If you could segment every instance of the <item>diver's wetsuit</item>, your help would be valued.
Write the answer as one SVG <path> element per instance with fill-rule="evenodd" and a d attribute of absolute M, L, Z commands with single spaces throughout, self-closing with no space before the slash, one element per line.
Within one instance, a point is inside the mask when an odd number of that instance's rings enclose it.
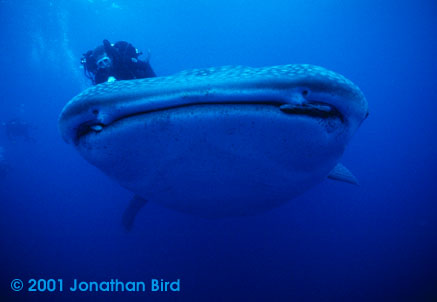
<path fill-rule="evenodd" d="M 126 80 L 143 78 L 156 77 L 155 73 L 151 67 L 149 62 L 139 60 L 137 50 L 130 43 L 123 41 L 118 42 L 113 45 L 112 46 L 108 40 L 103 40 L 103 46 L 97 47 L 94 51 L 90 51 L 84 54 L 85 59 L 85 68 L 86 74 L 90 77 L 94 85 L 108 81 L 108 77 L 113 77 L 117 80 Z M 96 65 L 97 58 L 105 52 L 112 60 L 112 65 L 110 68 L 102 69 L 98 69 Z"/>

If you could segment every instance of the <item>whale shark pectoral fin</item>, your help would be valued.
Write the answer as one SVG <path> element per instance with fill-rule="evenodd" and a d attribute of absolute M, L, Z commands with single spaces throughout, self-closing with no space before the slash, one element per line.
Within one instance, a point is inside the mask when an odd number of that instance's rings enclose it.
<path fill-rule="evenodd" d="M 342 164 L 338 163 L 329 174 L 328 178 L 335 180 L 341 181 L 357 185 L 359 185 L 357 178 Z"/>
<path fill-rule="evenodd" d="M 122 219 L 122 223 L 126 230 L 129 231 L 132 229 L 135 218 L 138 213 L 145 204 L 146 204 L 147 200 L 146 200 L 141 197 L 137 195 L 135 195 L 130 201 L 128 206 L 124 212 L 123 215 Z"/>

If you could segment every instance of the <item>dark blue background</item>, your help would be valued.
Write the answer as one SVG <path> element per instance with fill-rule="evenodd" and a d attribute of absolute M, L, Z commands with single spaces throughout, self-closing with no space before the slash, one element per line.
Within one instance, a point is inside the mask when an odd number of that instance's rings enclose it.
<path fill-rule="evenodd" d="M 436 182 L 437 38 L 437 2 L 429 0 L 409 1 L 276 0 L 190 1 L 163 0 L 143 1 L 138 0 L 16 1 L 2 0 L 0 4 L 0 123 L 16 117 L 33 125 L 34 143 L 20 139 L 9 141 L 1 127 L 0 142 L 11 170 L 0 182 L 0 301 L 41 301 L 70 299 L 162 301 L 437 301 L 437 197 Z M 82 159 L 73 148 L 62 141 L 57 129 L 57 118 L 64 104 L 88 85 L 78 65 L 81 54 L 101 43 L 105 37 L 111 41 L 126 40 L 143 50 L 152 49 L 152 67 L 160 75 L 167 75 L 184 69 L 235 64 L 257 66 L 302 63 L 316 64 L 342 73 L 361 87 L 369 101 L 370 115 L 348 146 L 343 162 L 359 179 L 361 187 L 327 181 L 282 207 L 258 216 L 216 220 L 206 220 L 173 212 L 150 203 L 139 215 L 132 233 L 125 233 L 120 225 L 121 215 L 131 195 Z M 181 293 L 96 293 L 43 293 L 31 295 L 10 290 L 10 281 L 15 278 L 55 278 L 103 281 L 111 278 L 148 281 L 152 278 L 181 279 Z"/>

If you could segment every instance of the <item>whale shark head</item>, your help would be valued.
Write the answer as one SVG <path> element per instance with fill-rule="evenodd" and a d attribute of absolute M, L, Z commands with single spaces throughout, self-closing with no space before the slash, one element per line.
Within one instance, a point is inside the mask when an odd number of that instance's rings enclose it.
<path fill-rule="evenodd" d="M 367 101 L 359 88 L 343 76 L 318 66 L 306 65 L 285 65 L 260 68 L 232 66 L 185 71 L 171 76 L 107 83 L 89 88 L 71 100 L 64 108 L 59 119 L 59 129 L 65 141 L 73 144 L 84 158 L 125 187 L 140 196 L 178 210 L 208 216 L 241 215 L 260 212 L 285 202 L 326 178 L 339 161 L 347 143 L 368 114 Z"/>

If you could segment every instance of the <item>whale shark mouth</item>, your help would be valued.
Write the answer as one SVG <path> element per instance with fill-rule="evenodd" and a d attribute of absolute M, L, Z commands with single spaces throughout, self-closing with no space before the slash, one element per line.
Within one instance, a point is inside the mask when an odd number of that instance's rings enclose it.
<path fill-rule="evenodd" d="M 312 101 L 300 104 L 285 104 L 280 107 L 281 111 L 285 113 L 291 114 L 306 115 L 312 117 L 329 119 L 327 118 L 338 118 L 343 124 L 344 120 L 344 117 L 336 107 L 327 103 L 321 102 Z"/>
<path fill-rule="evenodd" d="M 272 106 L 278 108 L 283 113 L 296 116 L 303 116 L 316 119 L 329 120 L 336 120 L 343 124 L 344 122 L 344 118 L 340 111 L 334 106 L 324 102 L 310 101 L 300 104 L 296 104 L 276 102 L 272 101 L 268 102 L 255 102 L 251 103 L 243 102 L 219 102 L 215 103 L 207 102 L 192 103 L 188 104 L 154 109 L 145 111 L 141 111 L 118 117 L 107 124 L 100 123 L 96 121 L 90 121 L 82 123 L 77 129 L 75 143 L 77 144 L 83 136 L 85 136 L 90 133 L 97 133 L 103 131 L 106 127 L 111 126 L 123 120 L 126 120 L 133 117 L 144 116 L 146 119 L 148 114 L 155 112 L 171 111 L 172 110 L 184 107 L 193 107 L 205 105 L 257 105 Z"/>
<path fill-rule="evenodd" d="M 341 127 L 347 129 L 350 133 L 358 127 L 367 112 L 367 101 L 359 88 L 341 75 L 317 66 L 305 65 L 289 65 L 254 68 L 242 66 L 230 66 L 184 71 L 171 76 L 105 83 L 86 89 L 71 100 L 62 110 L 59 120 L 59 129 L 64 140 L 68 143 L 77 143 L 81 137 L 91 132 L 98 133 L 111 126 L 134 117 L 147 120 L 149 114 L 154 115 L 159 114 L 168 115 L 179 110 L 188 110 L 196 115 L 196 108 L 211 105 L 211 110 L 222 109 L 239 110 L 233 114 L 244 118 L 246 107 L 248 111 L 255 106 L 262 110 L 261 104 L 271 114 L 279 113 L 274 117 L 279 119 L 281 114 L 318 123 L 331 133 Z M 257 118 L 268 122 L 268 118 L 257 114 Z M 221 119 L 219 115 L 214 118 Z M 185 121 L 190 121 L 188 116 Z"/>

